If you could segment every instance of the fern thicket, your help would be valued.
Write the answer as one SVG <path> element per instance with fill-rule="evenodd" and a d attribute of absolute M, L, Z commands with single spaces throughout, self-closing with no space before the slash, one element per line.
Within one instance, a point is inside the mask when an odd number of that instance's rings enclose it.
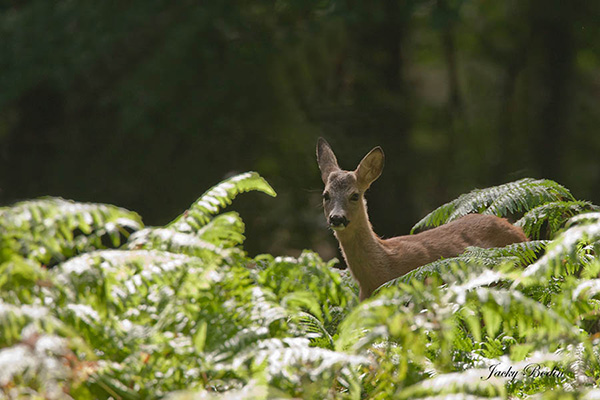
<path fill-rule="evenodd" d="M 228 179 L 205 192 L 190 208 L 164 227 L 144 227 L 138 215 L 116 207 L 48 198 L 24 202 L 0 209 L 0 393 L 9 398 L 145 399 L 310 398 L 320 399 L 517 398 L 594 398 L 600 376 L 599 322 L 600 294 L 599 272 L 600 215 L 595 205 L 573 199 L 568 190 L 552 181 L 527 179 L 466 194 L 434 211 L 415 226 L 415 230 L 442 224 L 474 211 L 514 218 L 533 240 L 494 249 L 469 248 L 457 257 L 433 262 L 383 285 L 370 300 L 358 304 L 355 285 L 347 271 L 338 271 L 308 250 L 297 258 L 262 255 L 250 259 L 243 250 L 244 224 L 237 212 L 221 212 L 239 193 L 255 190 L 274 196 L 274 190 L 255 172 Z M 533 368 L 546 374 L 527 374 Z"/>

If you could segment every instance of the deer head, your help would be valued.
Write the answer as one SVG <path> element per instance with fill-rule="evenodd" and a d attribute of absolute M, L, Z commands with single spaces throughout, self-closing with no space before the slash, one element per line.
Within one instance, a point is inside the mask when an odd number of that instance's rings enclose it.
<path fill-rule="evenodd" d="M 329 225 L 334 231 L 341 231 L 349 227 L 359 214 L 365 214 L 364 199 L 364 193 L 381 174 L 384 166 L 384 153 L 380 147 L 375 147 L 365 156 L 354 171 L 342 170 L 338 165 L 337 160 L 329 144 L 323 138 L 319 138 L 317 145 L 317 159 L 325 189 L 323 193 L 323 203 L 325 215 Z"/>

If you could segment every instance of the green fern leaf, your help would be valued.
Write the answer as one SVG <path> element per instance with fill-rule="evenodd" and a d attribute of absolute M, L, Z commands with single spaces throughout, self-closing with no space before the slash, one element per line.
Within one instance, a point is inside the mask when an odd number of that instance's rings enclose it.
<path fill-rule="evenodd" d="M 570 219 L 566 225 L 567 229 L 560 234 L 556 239 L 549 244 L 547 249 L 546 254 L 526 269 L 518 283 L 535 284 L 546 281 L 550 276 L 563 276 L 572 274 L 578 269 L 583 268 L 597 258 L 596 252 L 592 250 L 593 254 L 589 254 L 586 245 L 591 244 L 597 244 L 600 240 L 600 212 L 591 212 L 578 215 Z"/>
<path fill-rule="evenodd" d="M 199 238 L 207 242 L 226 248 L 234 247 L 242 244 L 245 238 L 244 235 L 245 226 L 241 218 L 237 212 L 227 212 L 219 215 L 215 217 L 208 223 L 199 230 L 196 234 Z"/>
<path fill-rule="evenodd" d="M 66 358 L 72 355 L 68 340 L 57 335 L 36 331 L 35 326 L 31 324 L 23 338 L 24 343 L 1 349 L 0 354 L 0 369 L 3 386 L 12 386 L 10 390 L 2 388 L 3 398 L 10 398 L 21 399 L 32 398 L 43 399 L 58 398 L 67 393 L 78 386 L 75 370 L 70 368 Z M 75 362 L 70 359 L 72 366 Z"/>
<path fill-rule="evenodd" d="M 192 271 L 198 276 L 196 286 L 200 289 L 204 280 L 209 281 L 210 268 L 204 265 L 201 259 L 184 255 L 155 250 L 101 250 L 80 255 L 60 264 L 53 270 L 55 279 L 61 289 L 56 300 L 59 304 L 89 304 L 103 317 L 117 310 L 121 311 L 129 305 L 137 304 L 142 301 L 148 303 L 147 295 L 156 292 L 152 299 L 163 305 L 170 299 L 167 287 L 179 289 L 181 277 Z M 202 266 L 204 270 L 197 270 Z"/>
<path fill-rule="evenodd" d="M 498 264 L 503 261 L 513 258 L 517 258 L 520 266 L 525 266 L 530 264 L 535 261 L 538 257 L 546 248 L 549 242 L 546 240 L 537 240 L 533 241 L 515 243 L 499 248 L 490 248 L 486 249 L 475 247 L 468 247 L 462 256 L 471 258 L 470 262 L 476 263 L 479 257 L 483 257 L 485 259 L 494 258 L 498 258 L 499 262 L 494 264 Z M 490 264 L 484 264 L 485 265 L 492 265 Z"/>
<path fill-rule="evenodd" d="M 442 259 L 426 264 L 397 278 L 391 280 L 383 284 L 378 290 L 380 290 L 384 288 L 395 287 L 400 283 L 408 283 L 413 280 L 424 281 L 429 277 L 439 277 L 453 265 L 461 265 L 470 261 L 470 257 L 464 257 L 458 256 L 452 258 Z M 483 264 L 489 264 L 494 265 L 499 261 L 496 259 L 486 259 L 480 258 L 479 262 Z"/>
<path fill-rule="evenodd" d="M 122 236 L 128 238 L 129 232 L 140 230 L 143 226 L 141 219 L 136 213 L 111 205 L 76 202 L 59 198 L 49 197 L 17 203 L 13 206 L 0 209 L 0 262 L 15 253 L 45 264 L 53 264 L 78 254 L 92 250 L 120 246 Z M 106 238 L 110 238 L 111 244 L 106 244 Z"/>
<path fill-rule="evenodd" d="M 181 232 L 188 233 L 198 230 L 209 222 L 212 216 L 218 213 L 222 207 L 229 205 L 238 194 L 250 191 L 261 191 L 275 198 L 276 194 L 272 187 L 256 172 L 247 172 L 228 179 L 218 184 L 207 191 L 185 212 L 165 227 Z"/>
<path fill-rule="evenodd" d="M 340 384 L 346 386 L 348 381 L 354 379 L 351 367 L 371 365 L 371 361 L 367 357 L 329 350 L 316 347 L 311 347 L 308 338 L 270 338 L 261 340 L 236 353 L 230 364 L 221 364 L 218 368 L 222 370 L 235 370 L 241 366 L 250 364 L 257 368 L 261 366 L 267 374 L 267 378 L 273 382 L 278 382 L 281 386 L 285 381 L 288 388 L 290 384 L 295 386 L 311 381 L 316 382 L 319 388 L 314 388 L 321 393 L 326 393 L 331 384 L 338 380 Z M 322 398 L 323 394 L 320 394 L 313 398 Z M 329 385 L 323 385 L 324 381 Z"/>
<path fill-rule="evenodd" d="M 318 347 L 333 350 L 334 348 L 334 342 L 333 338 L 329 333 L 324 325 L 319 318 L 315 317 L 313 314 L 306 312 L 298 312 L 298 314 L 292 317 L 302 330 L 305 332 L 303 336 L 310 339 L 312 347 Z"/>
<path fill-rule="evenodd" d="M 15 304 L 34 304 L 39 298 L 43 298 L 43 289 L 42 285 L 50 283 L 49 276 L 49 271 L 40 267 L 38 263 L 30 259 L 27 259 L 17 255 L 13 255 L 10 260 L 0 263 L 0 299 Z"/>
<path fill-rule="evenodd" d="M 292 309 L 298 307 L 302 310 L 312 314 L 325 326 L 329 333 L 333 334 L 341 318 L 357 301 L 356 297 L 350 288 L 343 284 L 341 274 L 333 266 L 332 262 L 326 263 L 322 261 L 318 254 L 310 251 L 304 251 L 298 258 L 286 257 L 273 257 L 265 255 L 256 258 L 257 264 L 262 263 L 263 267 L 258 276 L 258 282 L 262 287 L 270 289 L 277 297 L 279 302 Z"/>
<path fill-rule="evenodd" d="M 241 255 L 241 250 L 234 248 L 228 248 L 206 241 L 194 234 L 178 232 L 172 229 L 160 228 L 148 228 L 137 232 L 131 236 L 126 248 L 132 250 L 139 250 L 143 249 L 150 250 L 158 250 L 198 257 L 206 261 L 214 261 L 218 259 L 224 259 L 229 257 L 236 253 Z M 211 226 L 209 224 L 204 227 Z"/>
<path fill-rule="evenodd" d="M 518 265 L 525 266 L 535 261 L 540 253 L 546 248 L 548 241 L 529 241 L 525 242 L 512 244 L 502 248 L 494 248 L 486 249 L 474 247 L 470 247 L 463 253 L 459 256 L 435 261 L 424 265 L 404 275 L 394 279 L 382 285 L 380 288 L 397 286 L 399 282 L 407 283 L 414 279 L 422 281 L 428 277 L 439 276 L 455 267 L 464 268 L 467 264 L 491 267 L 507 263 Z"/>
<path fill-rule="evenodd" d="M 61 323 L 52 317 L 50 309 L 37 305 L 13 305 L 0 300 L 0 347 L 6 347 L 14 345 L 22 339 L 22 330 L 29 324 L 34 323 L 39 325 L 44 324 L 45 332 L 50 332 Z"/>
<path fill-rule="evenodd" d="M 431 212 L 418 222 L 412 229 L 412 233 L 426 228 L 438 226 L 450 222 L 470 213 L 478 213 L 504 216 L 530 210 L 542 204 L 553 201 L 574 200 L 568 189 L 551 180 L 536 180 L 529 177 L 518 181 L 484 189 L 477 189 L 463 195 Z"/>
<path fill-rule="evenodd" d="M 151 228 L 138 232 L 130 238 L 127 248 L 132 249 L 156 249 L 195 256 L 214 261 L 215 256 L 231 261 L 231 256 L 243 256 L 243 251 L 237 247 L 243 243 L 245 226 L 238 213 L 232 212 L 216 215 L 222 207 L 228 206 L 239 193 L 255 190 L 263 192 L 272 196 L 276 196 L 275 192 L 264 179 L 254 172 L 248 172 L 228 179 L 218 184 L 207 191 L 184 213 L 163 228 Z"/>
<path fill-rule="evenodd" d="M 552 238 L 565 224 L 569 218 L 587 211 L 599 211 L 598 207 L 589 202 L 575 200 L 577 201 L 559 201 L 547 203 L 534 208 L 529 211 L 519 220 L 514 225 L 520 226 L 528 237 L 532 239 L 543 237 Z M 546 224 L 546 229 L 543 236 L 541 230 Z"/>

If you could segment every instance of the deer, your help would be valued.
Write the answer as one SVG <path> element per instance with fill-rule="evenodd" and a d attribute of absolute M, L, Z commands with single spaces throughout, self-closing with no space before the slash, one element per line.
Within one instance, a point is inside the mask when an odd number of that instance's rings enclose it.
<path fill-rule="evenodd" d="M 376 235 L 369 219 L 365 197 L 365 192 L 382 173 L 384 165 L 384 154 L 382 148 L 378 146 L 372 149 L 361 161 L 354 171 L 343 170 L 339 167 L 335 154 L 326 140 L 319 137 L 317 145 L 317 161 L 325 187 L 322 196 L 325 217 L 329 227 L 338 241 L 341 251 L 352 276 L 359 286 L 359 298 L 361 302 L 368 298 L 383 284 L 428 263 L 444 258 L 454 257 L 464 252 L 467 247 L 472 246 L 483 248 L 503 247 L 510 244 L 529 241 L 522 229 L 513 225 L 505 219 L 493 215 L 469 214 L 447 224 L 415 234 L 383 239 Z"/>

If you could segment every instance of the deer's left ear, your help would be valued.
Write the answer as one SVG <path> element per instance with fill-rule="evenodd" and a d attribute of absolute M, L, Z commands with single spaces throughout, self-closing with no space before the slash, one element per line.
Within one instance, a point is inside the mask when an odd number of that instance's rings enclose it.
<path fill-rule="evenodd" d="M 382 148 L 378 146 L 371 150 L 362 160 L 355 171 L 357 178 L 357 183 L 362 190 L 366 190 L 381 174 L 384 166 L 384 154 Z"/>

